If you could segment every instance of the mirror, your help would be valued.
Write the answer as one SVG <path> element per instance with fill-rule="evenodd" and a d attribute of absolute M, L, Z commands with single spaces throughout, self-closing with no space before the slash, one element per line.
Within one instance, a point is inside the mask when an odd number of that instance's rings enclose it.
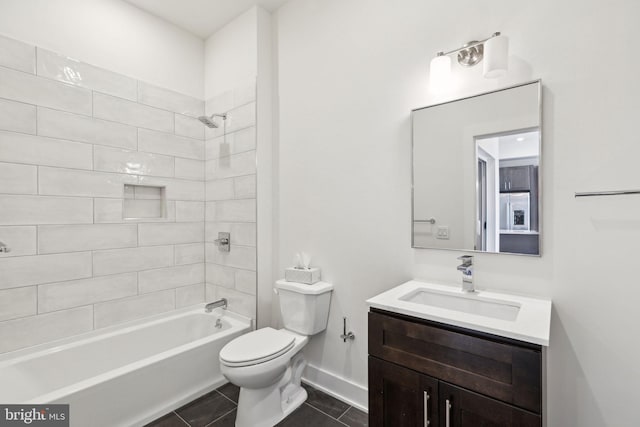
<path fill-rule="evenodd" d="M 412 111 L 413 142 L 413 186 L 412 247 L 417 248 L 430 248 L 533 255 L 540 255 L 541 81 L 536 81 L 471 97 L 417 109 Z"/>

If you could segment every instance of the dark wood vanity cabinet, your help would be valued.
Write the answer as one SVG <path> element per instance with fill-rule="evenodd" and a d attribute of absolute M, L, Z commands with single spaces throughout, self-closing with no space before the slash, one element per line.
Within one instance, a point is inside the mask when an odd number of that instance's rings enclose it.
<path fill-rule="evenodd" d="M 378 310 L 373 308 L 369 315 L 369 426 L 384 427 L 491 427 L 520 426 L 525 427 L 542 426 L 542 355 L 540 346 Z"/>

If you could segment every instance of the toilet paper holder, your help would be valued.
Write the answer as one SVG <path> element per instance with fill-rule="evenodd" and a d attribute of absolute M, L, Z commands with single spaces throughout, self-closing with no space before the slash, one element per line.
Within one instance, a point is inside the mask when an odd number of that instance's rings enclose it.
<path fill-rule="evenodd" d="M 348 339 L 352 341 L 356 338 L 355 337 L 354 333 L 351 331 L 347 332 L 347 329 L 346 324 L 347 318 L 343 316 L 343 332 L 340 336 L 340 338 L 346 343 Z"/>

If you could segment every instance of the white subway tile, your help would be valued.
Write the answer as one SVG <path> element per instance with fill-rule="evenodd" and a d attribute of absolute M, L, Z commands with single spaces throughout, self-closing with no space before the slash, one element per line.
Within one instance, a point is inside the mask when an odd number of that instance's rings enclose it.
<path fill-rule="evenodd" d="M 138 241 L 140 246 L 150 246 L 172 244 L 198 243 L 204 241 L 204 222 L 196 222 L 194 223 L 142 223 L 138 225 L 139 229 L 139 237 Z"/>
<path fill-rule="evenodd" d="M 36 47 L 4 36 L 0 36 L 0 66 L 2 66 L 22 71 L 33 74 L 36 72 Z"/>
<path fill-rule="evenodd" d="M 205 283 L 201 283 L 197 284 L 178 288 L 175 289 L 176 299 L 176 308 L 179 308 L 202 303 L 205 302 Z"/>
<path fill-rule="evenodd" d="M 209 161 L 207 163 L 211 162 L 214 164 L 206 167 L 208 174 L 207 179 L 222 179 L 232 177 L 248 175 L 256 173 L 256 151 L 249 151 L 243 153 L 235 154 L 230 156 L 224 157 Z"/>
<path fill-rule="evenodd" d="M 255 199 L 245 199 L 243 200 L 235 200 L 211 202 L 207 204 L 207 221 L 226 222 L 256 222 L 256 204 Z"/>
<path fill-rule="evenodd" d="M 61 140 L 17 133 L 0 131 L 0 161 L 27 164 L 74 168 L 81 169 L 92 169 L 92 146 L 88 144 Z"/>
<path fill-rule="evenodd" d="M 226 298 L 228 302 L 228 310 L 239 314 L 245 316 L 252 318 L 256 318 L 256 297 L 253 295 L 246 294 L 235 290 L 218 286 L 215 286 L 215 299 Z"/>
<path fill-rule="evenodd" d="M 165 178 L 142 176 L 139 179 L 139 185 L 161 186 L 165 187 L 166 196 L 167 200 L 185 200 L 204 201 L 205 192 L 205 182 L 186 180 Z"/>
<path fill-rule="evenodd" d="M 236 154 L 257 149 L 256 148 L 256 130 L 255 125 L 226 135 L 206 140 L 206 160 L 223 157 L 230 155 Z"/>
<path fill-rule="evenodd" d="M 95 313 L 95 328 L 101 328 L 128 321 L 138 319 L 144 317 L 169 311 L 175 309 L 175 293 L 173 289 L 167 291 L 159 292 L 96 304 L 94 307 Z"/>
<path fill-rule="evenodd" d="M 204 180 L 205 176 L 205 162 L 201 160 L 184 159 L 177 157 L 175 159 L 175 177 L 179 178 L 195 180 Z"/>
<path fill-rule="evenodd" d="M 174 128 L 174 114 L 169 112 L 152 107 L 141 105 L 131 101 L 98 93 L 94 93 L 93 113 L 94 117 L 139 127 L 153 129 L 166 132 L 173 132 Z"/>
<path fill-rule="evenodd" d="M 211 283 L 205 283 L 205 301 L 214 301 L 216 298 L 216 286 Z"/>
<path fill-rule="evenodd" d="M 229 252 L 223 252 L 218 250 L 213 244 L 209 243 L 205 244 L 206 259 L 207 263 L 211 263 L 231 267 L 256 271 L 256 248 L 234 245 L 232 240 L 231 244 L 233 249 Z"/>
<path fill-rule="evenodd" d="M 94 224 L 90 225 L 76 225 L 38 226 L 38 250 L 40 254 L 70 252 L 133 247 L 137 246 L 137 225 L 133 224 L 121 224 L 99 225 Z"/>
<path fill-rule="evenodd" d="M 38 47 L 37 52 L 37 74 L 41 76 L 61 81 L 70 84 L 94 90 L 134 101 L 136 100 L 136 90 L 137 82 L 133 79 L 114 72 L 78 61 Z"/>
<path fill-rule="evenodd" d="M 33 166 L 9 163 L 0 163 L 0 193 L 9 194 L 37 194 L 37 167 Z"/>
<path fill-rule="evenodd" d="M 174 158 L 167 156 L 108 147 L 95 146 L 94 151 L 94 169 L 98 171 L 114 172 L 126 174 L 147 175 L 170 177 L 174 177 Z"/>
<path fill-rule="evenodd" d="M 171 134 L 144 129 L 139 129 L 138 134 L 138 151 L 150 152 L 174 156 L 200 160 L 204 160 L 204 141 L 184 137 Z"/>
<path fill-rule="evenodd" d="M 142 271 L 138 273 L 138 284 L 140 293 L 147 293 L 201 283 L 205 282 L 205 268 L 203 263 L 198 264 L 192 264 L 152 270 Z"/>
<path fill-rule="evenodd" d="M 38 130 L 38 134 L 50 137 L 102 145 L 133 149 L 135 150 L 137 146 L 137 129 L 134 127 L 117 123 L 71 113 L 39 107 L 37 116 Z"/>
<path fill-rule="evenodd" d="M 193 244 L 184 244 L 175 246 L 175 264 L 178 265 L 201 263 L 205 262 L 205 251 L 203 243 L 195 243 Z"/>
<path fill-rule="evenodd" d="M 143 82 L 139 82 L 138 87 L 138 102 L 159 108 L 190 116 L 200 116 L 204 114 L 204 101 L 173 91 L 148 84 Z"/>
<path fill-rule="evenodd" d="M 0 321 L 8 320 L 21 317 L 31 316 L 37 314 L 37 294 L 35 286 L 30 286 L 28 287 L 24 287 L 4 290 L 0 290 Z"/>
<path fill-rule="evenodd" d="M 0 242 L 3 242 L 11 251 L 7 253 L 0 253 L 0 258 L 4 258 L 16 256 L 35 255 L 37 249 L 36 230 L 36 226 L 9 226 L 5 227 L 0 227 Z"/>
<path fill-rule="evenodd" d="M 92 114 L 92 94 L 89 90 L 69 85 L 52 80 L 1 67 L 0 68 L 0 97 L 37 105 L 88 115 Z"/>
<path fill-rule="evenodd" d="M 137 183 L 137 177 L 129 175 L 75 170 L 58 168 L 39 167 L 39 193 L 43 195 L 72 196 L 105 197 L 123 197 L 124 188 L 124 184 L 132 184 Z"/>
<path fill-rule="evenodd" d="M 3 338 L 0 342 L 0 353 L 19 349 L 91 331 L 93 327 L 93 307 L 86 306 L 67 310 L 54 312 L 42 315 L 16 319 L 0 323 L 0 334 Z"/>
<path fill-rule="evenodd" d="M 207 282 L 215 285 L 224 287 L 229 288 L 235 287 L 235 275 L 236 269 L 215 264 L 207 263 L 206 266 L 206 276 Z M 218 250 L 214 246 L 213 250 Z"/>
<path fill-rule="evenodd" d="M 252 102 L 231 110 L 227 114 L 226 132 L 231 133 L 236 131 L 256 124 L 256 102 Z"/>
<path fill-rule="evenodd" d="M 236 269 L 235 274 L 235 289 L 239 291 L 247 294 L 256 295 L 257 289 L 257 275 L 255 271 Z"/>
<path fill-rule="evenodd" d="M 205 197 L 207 201 L 231 200 L 234 199 L 234 184 L 233 179 L 222 179 L 216 180 L 206 181 L 205 188 Z"/>
<path fill-rule="evenodd" d="M 205 156 L 206 160 L 215 159 L 256 149 L 256 142 L 255 125 L 224 136 L 220 136 L 213 138 L 209 138 L 206 140 L 205 151 Z"/>
<path fill-rule="evenodd" d="M 93 272 L 94 276 L 98 276 L 158 268 L 170 266 L 173 264 L 173 246 L 156 246 L 154 247 L 145 247 L 96 251 L 93 255 Z"/>
<path fill-rule="evenodd" d="M 0 195 L 0 224 L 9 225 L 57 224 L 68 224 L 89 223 L 93 223 L 93 203 L 91 198 L 74 198 L 54 197 L 32 196 L 8 196 Z"/>
<path fill-rule="evenodd" d="M 245 175 L 247 176 L 238 177 L 234 178 L 234 182 L 235 198 L 237 199 L 256 198 L 256 175 Z"/>
<path fill-rule="evenodd" d="M 75 253 L 51 255 L 44 255 L 7 258 L 0 259 L 0 289 L 11 288 L 53 282 L 91 277 L 91 253 L 86 253 Z"/>
<path fill-rule="evenodd" d="M 187 222 L 204 221 L 205 217 L 205 202 L 176 201 L 176 221 L 181 222 Z"/>
<path fill-rule="evenodd" d="M 204 140 L 205 130 L 205 125 L 200 122 L 197 118 L 183 115 L 179 114 L 175 114 L 175 134 L 192 138 L 200 140 Z"/>
<path fill-rule="evenodd" d="M 256 246 L 256 223 L 232 223 L 210 222 L 206 222 L 206 241 L 211 242 L 217 238 L 219 232 L 229 232 L 232 237 L 232 243 L 243 246 Z"/>
<path fill-rule="evenodd" d="M 0 130 L 4 130 L 24 133 L 35 134 L 36 132 L 36 107 L 32 105 L 4 99 L 0 99 Z"/>
<path fill-rule="evenodd" d="M 42 313 L 98 303 L 111 300 L 137 295 L 137 273 L 127 273 L 118 275 L 99 277 L 87 279 L 54 283 L 42 285 L 38 286 L 38 312 Z"/>
<path fill-rule="evenodd" d="M 124 221 L 123 210 L 123 199 L 97 198 L 94 201 L 94 223 L 118 223 Z"/>

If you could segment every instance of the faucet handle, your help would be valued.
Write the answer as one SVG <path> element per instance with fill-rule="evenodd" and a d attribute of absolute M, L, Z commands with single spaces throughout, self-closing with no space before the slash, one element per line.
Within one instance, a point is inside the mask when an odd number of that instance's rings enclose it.
<path fill-rule="evenodd" d="M 463 263 L 463 265 L 468 266 L 472 265 L 473 261 L 473 256 L 469 255 L 463 255 L 457 258 L 457 259 L 462 261 Z"/>

